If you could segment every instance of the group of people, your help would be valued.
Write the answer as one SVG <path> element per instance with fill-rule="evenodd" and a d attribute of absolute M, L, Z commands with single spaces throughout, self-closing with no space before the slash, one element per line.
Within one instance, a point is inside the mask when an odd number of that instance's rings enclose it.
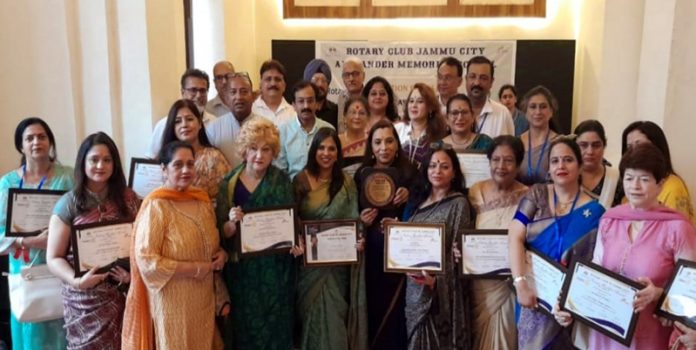
<path fill-rule="evenodd" d="M 40 323 L 21 323 L 12 316 L 13 349 L 430 349 L 624 349 L 623 345 L 576 322 L 556 304 L 552 317 L 540 312 L 524 252 L 530 247 L 563 266 L 581 256 L 644 285 L 634 298 L 635 311 L 640 313 L 631 349 L 696 348 L 696 330 L 653 317 L 653 312 L 678 259 L 696 260 L 696 236 L 690 195 L 672 166 L 667 139 L 658 125 L 643 120 L 631 124 L 622 132 L 622 158 L 617 169 L 603 158 L 607 140 L 602 124 L 594 119 L 578 124 L 573 135 L 562 135 L 555 125 L 559 105 L 550 90 L 538 85 L 525 94 L 518 108 L 516 87 L 506 84 L 499 92 L 500 103 L 489 97 L 495 66 L 481 55 L 463 64 L 454 57 L 443 58 L 437 70 L 437 92 L 427 84 L 414 84 L 400 118 L 388 79 L 376 76 L 364 84 L 365 70 L 358 58 L 346 59 L 341 76 L 347 90 L 335 104 L 326 99 L 331 72 L 327 63 L 317 58 L 306 65 L 304 80 L 292 87 L 293 103 L 284 100 L 286 71 L 280 61 L 268 60 L 260 68 L 261 92 L 256 100 L 248 73 L 236 72 L 230 62 L 217 63 L 212 71 L 219 96 L 207 102 L 208 76 L 200 70 L 188 70 L 181 78 L 182 99 L 173 103 L 168 115 L 156 124 L 148 153 L 160 163 L 165 184 L 141 200 L 127 187 L 118 149 L 112 139 L 102 131 L 88 136 L 81 144 L 73 169 L 56 160 L 56 141 L 50 128 L 41 118 L 26 118 L 15 129 L 15 147 L 22 156 L 20 166 L 0 179 L 0 249 L 10 253 L 10 274 L 32 263 L 45 263 L 63 282 L 64 318 Z M 362 230 L 354 248 L 360 253 L 360 264 L 316 267 L 302 264 L 305 244 L 301 239 L 284 253 L 242 258 L 236 232 L 246 212 L 295 204 L 300 220 L 357 219 Z M 395 220 L 421 224 L 444 223 L 444 275 L 384 273 L 384 224 Z M 118 267 L 99 274 L 96 267 L 78 278 L 73 271 L 70 232 L 72 225 L 133 219 L 130 270 Z M 459 240 L 466 229 L 508 229 L 511 276 L 508 280 L 463 278 Z M 8 188 L 68 190 L 56 204 L 47 230 L 37 236 L 16 239 L 4 236 Z M 380 209 L 358 200 L 371 170 L 380 168 L 392 175 L 396 189 L 391 204 Z M 467 186 L 457 153 L 485 152 L 490 166 L 490 179 Z M 465 80 L 467 95 L 456 92 Z"/>

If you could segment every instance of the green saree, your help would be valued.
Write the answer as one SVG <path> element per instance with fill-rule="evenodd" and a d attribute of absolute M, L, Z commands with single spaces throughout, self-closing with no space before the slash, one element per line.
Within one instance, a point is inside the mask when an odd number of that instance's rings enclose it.
<path fill-rule="evenodd" d="M 295 278 L 295 260 L 291 254 L 280 254 L 240 259 L 233 248 L 234 237 L 230 239 L 223 239 L 222 243 L 231 258 L 223 273 L 230 295 L 232 307 L 231 318 L 224 327 L 225 349 L 292 349 L 294 292 Z M 246 166 L 243 162 L 222 180 L 218 196 L 216 212 L 220 231 L 227 220 L 229 211 L 233 207 L 239 205 L 245 210 L 293 204 L 293 197 L 291 184 L 286 174 L 273 166 L 269 167 L 266 174 L 253 193 L 248 193 L 238 177 Z"/>
<path fill-rule="evenodd" d="M 300 349 L 307 350 L 320 349 L 345 350 L 367 350 L 367 323 L 364 272 L 364 264 L 362 259 L 360 265 L 319 267 L 300 267 L 298 273 L 298 282 L 296 302 L 298 320 L 301 327 L 299 343 Z M 301 172 L 293 181 L 301 219 L 306 220 L 358 219 L 357 191 L 355 184 L 350 177 L 344 176 L 344 185 L 331 201 L 329 191 L 329 184 L 322 184 L 312 191 L 305 172 Z"/>

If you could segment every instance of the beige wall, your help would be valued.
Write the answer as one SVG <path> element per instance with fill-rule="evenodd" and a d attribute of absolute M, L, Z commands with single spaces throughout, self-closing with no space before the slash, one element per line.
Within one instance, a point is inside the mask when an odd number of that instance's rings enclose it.
<path fill-rule="evenodd" d="M 0 60 L 3 69 L 0 75 L 0 91 L 4 98 L 0 108 L 0 128 L 6 137 L 0 138 L 0 147 L 6 151 L 0 153 L 0 171 L 4 173 L 17 166 L 20 156 L 14 151 L 13 134 L 18 121 L 29 116 L 39 116 L 48 122 L 56 137 L 59 159 L 62 163 L 72 165 L 79 144 L 86 135 L 98 131 L 108 132 L 117 143 L 125 160 L 142 154 L 148 142 L 153 123 L 166 113 L 172 101 L 179 96 L 179 77 L 186 67 L 183 34 L 183 4 L 167 0 L 71 0 L 57 1 L 27 0 L 7 2 L 0 14 L 0 46 L 4 48 Z"/>
<path fill-rule="evenodd" d="M 689 139 L 696 124 L 690 114 L 690 97 L 695 88 L 692 64 L 695 53 L 689 42 L 696 32 L 690 19 L 696 17 L 696 5 L 690 0 L 548 0 L 548 13 L 545 19 L 485 19 L 329 20 L 282 20 L 282 0 L 195 0 L 203 13 L 194 14 L 199 22 L 209 16 L 205 31 L 219 33 L 210 38 L 211 47 L 204 52 L 196 51 L 196 66 L 209 71 L 216 60 L 230 59 L 239 71 L 249 71 L 256 84 L 259 64 L 271 56 L 271 40 L 276 39 L 317 40 L 397 40 L 420 41 L 537 39 L 574 39 L 577 43 L 573 121 L 597 118 L 605 124 L 609 138 L 608 158 L 616 163 L 619 157 L 620 133 L 632 120 L 651 119 L 663 126 L 669 138 L 676 169 L 686 180 L 692 191 L 696 190 L 696 165 L 691 160 Z M 5 172 L 16 166 L 19 157 L 15 152 L 11 135 L 17 122 L 26 116 L 37 115 L 46 119 L 53 127 L 58 139 L 59 158 L 70 165 L 80 141 L 86 134 L 99 130 L 110 132 L 121 148 L 125 159 L 142 154 L 148 142 L 153 122 L 165 114 L 172 101 L 179 97 L 179 78 L 185 67 L 183 12 L 181 1 L 157 0 L 69 0 L 57 1 L 25 0 L 6 3 L 0 15 L 0 41 L 5 53 L 0 56 L 0 92 L 5 98 L 0 106 L 0 126 L 7 137 L 0 139 L 0 171 Z"/>

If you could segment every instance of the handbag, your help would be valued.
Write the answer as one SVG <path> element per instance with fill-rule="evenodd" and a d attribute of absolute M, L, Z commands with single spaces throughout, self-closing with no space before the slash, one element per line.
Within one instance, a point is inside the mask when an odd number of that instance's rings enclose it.
<path fill-rule="evenodd" d="M 63 318 L 63 302 L 61 294 L 61 280 L 51 273 L 46 264 L 42 264 L 33 266 L 33 261 L 31 265 L 23 267 L 20 273 L 8 275 L 8 279 L 10 299 L 10 306 L 12 313 L 19 322 L 41 322 Z"/>

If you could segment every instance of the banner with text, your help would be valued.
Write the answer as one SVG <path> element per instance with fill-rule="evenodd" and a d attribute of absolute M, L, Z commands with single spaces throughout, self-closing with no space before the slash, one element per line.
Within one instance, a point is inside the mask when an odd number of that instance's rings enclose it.
<path fill-rule="evenodd" d="M 382 76 L 390 82 L 398 100 L 397 107 L 400 115 L 403 111 L 403 105 L 412 86 L 418 82 L 428 83 L 437 93 L 436 83 L 438 62 L 445 56 L 454 56 L 465 64 L 470 58 L 481 55 L 485 56 L 494 62 L 495 70 L 495 80 L 490 92 L 496 100 L 499 87 L 505 84 L 514 84 L 516 48 L 516 41 L 467 41 L 445 42 L 383 42 L 361 41 L 316 41 L 315 57 L 323 59 L 330 65 L 333 77 L 330 87 L 329 100 L 337 101 L 339 94 L 346 89 L 341 78 L 343 62 L 347 57 L 354 56 L 361 58 L 365 66 L 365 83 L 374 76 Z M 460 87 L 459 92 L 466 93 L 465 80 Z"/>

